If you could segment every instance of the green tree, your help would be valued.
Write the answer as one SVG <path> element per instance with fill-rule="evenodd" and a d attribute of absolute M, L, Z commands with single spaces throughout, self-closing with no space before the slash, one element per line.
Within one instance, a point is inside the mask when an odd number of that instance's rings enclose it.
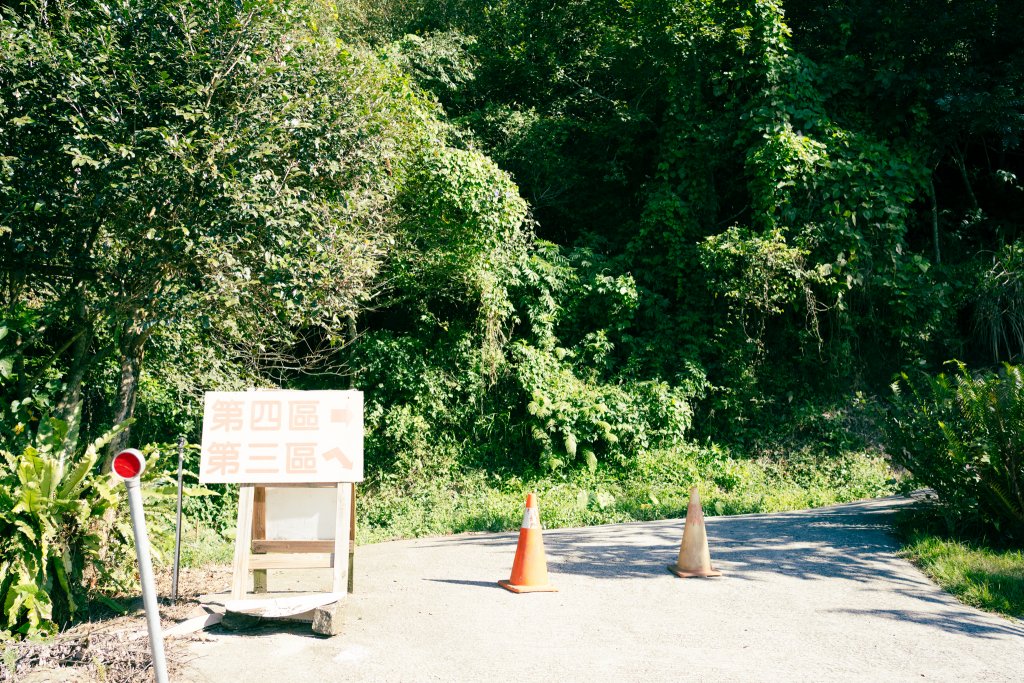
<path fill-rule="evenodd" d="M 869 0 L 847 3 L 753 0 L 729 4 L 678 0 L 527 2 L 398 0 L 368 11 L 380 41 L 394 40 L 403 66 L 513 176 L 534 211 L 540 236 L 598 254 L 614 276 L 632 276 L 640 294 L 637 313 L 616 352 L 633 374 L 680 383 L 679 367 L 704 368 L 721 397 L 746 386 L 735 407 L 761 404 L 748 398 L 822 392 L 866 381 L 879 387 L 900 366 L 940 361 L 983 336 L 961 322 L 973 312 L 979 324 L 1012 325 L 975 292 L 976 272 L 991 267 L 993 252 L 1019 236 L 1020 106 L 1019 26 L 1009 3 L 946 3 L 921 0 L 896 7 Z M 764 308 L 735 284 L 737 248 L 751 266 L 770 263 L 784 251 L 801 257 L 769 272 L 767 286 L 789 292 L 785 305 Z M 437 75 L 442 64 L 461 66 L 457 96 Z M 750 329 L 749 313 L 757 309 L 759 321 Z"/>
<path fill-rule="evenodd" d="M 0 27 L 0 157 L 3 161 L 0 210 L 5 306 L 9 313 L 28 310 L 36 319 L 34 330 L 16 343 L 33 368 L 19 368 L 19 396 L 30 394 L 42 368 L 60 360 L 65 375 L 57 413 L 71 419 L 80 412 L 83 379 L 111 357 L 121 370 L 113 421 L 132 416 L 146 343 L 160 327 L 196 320 L 230 353 L 290 366 L 273 354 L 304 341 L 328 349 L 343 335 L 341 322 L 368 300 L 395 221 L 390 203 L 405 156 L 424 142 L 426 109 L 400 77 L 369 54 L 342 41 L 338 8 L 316 2 L 286 4 L 123 0 L 115 3 L 33 4 L 4 10 Z"/>

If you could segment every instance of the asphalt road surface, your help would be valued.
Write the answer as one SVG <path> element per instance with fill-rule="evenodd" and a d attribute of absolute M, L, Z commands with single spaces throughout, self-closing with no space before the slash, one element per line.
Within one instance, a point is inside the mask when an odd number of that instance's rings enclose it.
<path fill-rule="evenodd" d="M 676 559 L 683 527 L 681 520 L 544 531 L 549 576 L 560 592 L 515 595 L 495 585 L 509 576 L 518 534 L 465 535 L 378 544 L 357 549 L 354 595 L 350 596 L 344 633 L 331 639 L 313 635 L 307 625 L 269 625 L 238 633 L 214 627 L 203 641 L 192 643 L 180 680 L 198 683 L 232 681 L 512 681 L 815 681 L 1024 681 L 1024 625 L 960 605 L 894 552 L 898 546 L 887 530 L 892 513 L 908 500 L 891 497 L 801 512 L 706 518 L 712 561 L 725 575 L 716 579 L 678 579 L 665 568 Z M 270 575 L 270 591 L 287 590 L 297 581 L 326 580 L 323 571 Z"/>

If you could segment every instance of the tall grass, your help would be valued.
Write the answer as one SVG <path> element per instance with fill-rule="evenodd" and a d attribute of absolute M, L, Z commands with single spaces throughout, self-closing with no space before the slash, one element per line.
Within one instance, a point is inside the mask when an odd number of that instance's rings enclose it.
<path fill-rule="evenodd" d="M 722 515 L 802 509 L 893 493 L 895 482 L 886 461 L 878 456 L 865 453 L 814 455 L 809 452 L 790 454 L 783 460 L 733 458 L 724 449 L 690 446 L 641 455 L 629 470 L 599 468 L 593 473 L 582 471 L 564 475 L 506 475 L 474 471 L 423 481 L 412 490 L 379 486 L 360 496 L 359 541 L 363 543 L 428 535 L 440 535 L 470 531 L 505 531 L 519 528 L 526 493 L 536 491 L 539 495 L 543 526 L 552 528 L 671 518 L 685 515 L 690 487 L 697 486 L 708 514 Z"/>

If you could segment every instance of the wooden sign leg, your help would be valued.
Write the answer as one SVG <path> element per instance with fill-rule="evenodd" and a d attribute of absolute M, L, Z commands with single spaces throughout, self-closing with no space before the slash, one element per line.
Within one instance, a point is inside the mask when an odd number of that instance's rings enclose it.
<path fill-rule="evenodd" d="M 332 560 L 333 578 L 332 592 L 337 596 L 337 602 L 317 608 L 314 612 L 312 629 L 315 633 L 331 636 L 339 634 L 342 630 L 344 618 L 343 606 L 345 602 L 345 592 L 348 588 L 350 579 L 349 569 L 350 565 L 348 552 L 351 547 L 349 536 L 353 491 L 352 484 L 341 483 L 337 485 L 336 527 Z"/>
<path fill-rule="evenodd" d="M 238 516 L 236 530 L 236 544 L 233 568 L 232 599 L 239 600 L 243 598 L 247 588 L 252 537 L 254 492 L 254 486 L 250 484 L 241 484 L 239 490 Z"/>
<path fill-rule="evenodd" d="M 332 592 L 337 593 L 347 592 L 349 577 L 349 571 L 348 552 L 350 544 L 347 531 L 350 527 L 352 485 L 348 483 L 337 483 L 336 525 L 333 564 L 333 585 Z"/>
<path fill-rule="evenodd" d="M 253 527 L 252 539 L 256 540 L 262 540 L 266 539 L 266 486 L 255 486 L 254 498 Z M 267 593 L 267 569 L 253 569 L 253 593 Z"/>
<path fill-rule="evenodd" d="M 348 569 L 348 581 L 347 590 L 350 595 L 354 592 L 354 557 L 356 541 L 356 486 L 354 482 L 351 485 L 351 496 L 350 517 L 349 540 Z"/>

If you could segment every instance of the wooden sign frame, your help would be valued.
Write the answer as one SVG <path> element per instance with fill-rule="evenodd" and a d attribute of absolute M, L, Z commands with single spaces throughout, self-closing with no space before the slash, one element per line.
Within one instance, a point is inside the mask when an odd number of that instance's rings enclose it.
<path fill-rule="evenodd" d="M 355 483 L 343 482 L 335 484 L 314 483 L 240 484 L 231 598 L 238 601 L 245 597 L 250 571 L 254 573 L 254 593 L 267 593 L 267 569 L 333 568 L 332 593 L 339 595 L 338 599 L 353 591 L 353 579 L 356 520 Z M 266 488 L 334 488 L 337 492 L 334 540 L 266 540 Z"/>

